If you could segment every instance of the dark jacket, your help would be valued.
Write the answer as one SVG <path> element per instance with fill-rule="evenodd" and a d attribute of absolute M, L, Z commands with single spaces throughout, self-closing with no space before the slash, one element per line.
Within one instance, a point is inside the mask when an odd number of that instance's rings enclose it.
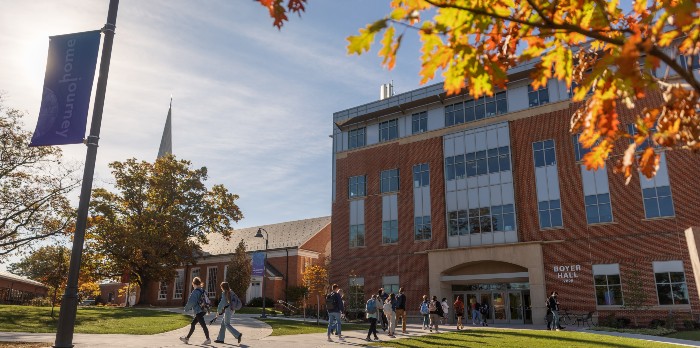
<path fill-rule="evenodd" d="M 400 293 L 396 298 L 397 302 L 396 308 L 399 309 L 405 310 L 406 308 L 406 299 L 405 294 Z"/>
<path fill-rule="evenodd" d="M 333 295 L 335 299 L 336 307 L 334 310 L 328 310 L 329 313 L 343 313 L 344 311 L 344 307 L 343 303 L 342 298 L 337 292 L 334 292 Z"/>
<path fill-rule="evenodd" d="M 548 299 L 548 308 L 553 311 L 557 311 L 559 310 L 559 306 L 557 300 L 554 296 L 550 296 Z"/>

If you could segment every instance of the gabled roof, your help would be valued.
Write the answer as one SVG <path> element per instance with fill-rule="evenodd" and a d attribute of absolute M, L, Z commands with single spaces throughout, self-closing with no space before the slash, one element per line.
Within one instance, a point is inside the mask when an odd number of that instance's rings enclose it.
<path fill-rule="evenodd" d="M 261 228 L 268 232 L 269 240 L 269 249 L 292 248 L 299 247 L 331 223 L 331 216 L 314 218 L 246 228 L 233 230 L 230 238 L 228 241 L 220 234 L 212 234 L 208 236 L 209 243 L 201 246 L 205 255 L 220 255 L 233 254 L 240 241 L 243 240 L 246 245 L 246 251 L 265 251 L 265 238 L 255 238 L 258 228 Z"/>
<path fill-rule="evenodd" d="M 37 286 L 46 287 L 45 285 L 37 281 L 28 278 L 4 271 L 0 271 L 0 279 L 6 279 L 11 281 L 33 285 Z"/>

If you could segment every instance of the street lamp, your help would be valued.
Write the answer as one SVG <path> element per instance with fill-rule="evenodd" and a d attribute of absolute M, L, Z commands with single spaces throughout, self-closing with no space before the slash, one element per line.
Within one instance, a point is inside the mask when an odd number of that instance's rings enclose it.
<path fill-rule="evenodd" d="M 265 283 L 266 263 L 268 244 L 269 234 L 265 229 L 259 228 L 255 236 L 256 238 L 265 238 L 265 258 L 263 261 L 263 268 L 262 291 L 262 298 L 263 302 L 262 313 L 261 318 L 266 318 L 266 308 Z M 263 237 L 262 232 L 265 231 L 265 236 Z"/>

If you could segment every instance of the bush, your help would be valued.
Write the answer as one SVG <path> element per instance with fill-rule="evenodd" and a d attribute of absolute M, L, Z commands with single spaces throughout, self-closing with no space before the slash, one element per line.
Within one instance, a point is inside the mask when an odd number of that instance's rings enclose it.
<path fill-rule="evenodd" d="M 685 329 L 691 330 L 696 329 L 698 325 L 699 324 L 692 320 L 684 320 L 683 323 Z"/>
<path fill-rule="evenodd" d="M 675 330 L 675 314 L 674 316 L 673 312 L 669 311 L 669 313 L 666 319 L 666 322 L 664 327 L 669 330 Z"/>
<path fill-rule="evenodd" d="M 248 302 L 246 306 L 251 307 L 262 307 L 263 301 L 262 297 L 257 297 L 252 299 Z M 275 304 L 275 302 L 273 299 L 266 297 L 265 302 L 266 307 L 272 308 Z"/>
<path fill-rule="evenodd" d="M 654 319 L 650 322 L 649 327 L 649 328 L 654 329 L 661 327 L 663 327 L 666 325 L 666 321 L 662 319 Z"/>
<path fill-rule="evenodd" d="M 646 328 L 640 329 L 626 329 L 622 328 L 602 327 L 599 326 L 591 328 L 591 330 L 600 331 L 617 332 L 626 333 L 647 335 L 660 336 L 665 336 L 676 332 L 676 330 L 671 330 L 661 327 L 653 329 Z"/>
<path fill-rule="evenodd" d="M 608 315 L 600 318 L 599 317 L 598 326 L 612 328 L 625 328 L 629 326 L 631 322 L 630 318 L 622 317 L 616 317 L 615 312 Z"/>

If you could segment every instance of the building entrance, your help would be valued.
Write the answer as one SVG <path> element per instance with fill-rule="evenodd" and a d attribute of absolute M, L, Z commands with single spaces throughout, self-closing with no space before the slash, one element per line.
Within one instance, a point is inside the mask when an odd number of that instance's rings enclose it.
<path fill-rule="evenodd" d="M 476 303 L 486 308 L 485 312 L 479 314 L 480 318 L 488 323 L 499 323 L 532 324 L 531 303 L 529 287 L 529 283 L 499 283 L 491 284 L 453 285 L 453 302 L 459 295 L 465 303 L 465 324 L 479 324 L 473 314 L 472 305 Z"/>

